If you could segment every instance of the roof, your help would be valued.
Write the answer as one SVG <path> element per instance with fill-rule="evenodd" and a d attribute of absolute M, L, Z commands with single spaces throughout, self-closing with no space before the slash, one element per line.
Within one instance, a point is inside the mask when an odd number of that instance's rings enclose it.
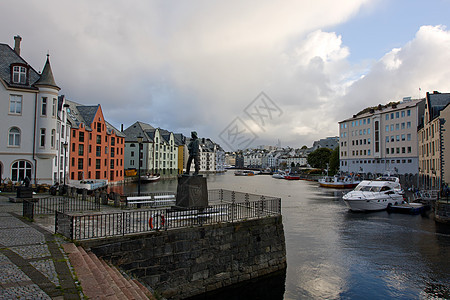
<path fill-rule="evenodd" d="M 43 85 L 52 87 L 57 89 L 60 90 L 60 88 L 56 85 L 50 64 L 49 57 L 49 55 L 47 55 L 47 59 L 43 70 L 40 79 L 34 84 L 37 85 Z"/>
<path fill-rule="evenodd" d="M 0 44 L 0 77 L 9 87 L 26 88 L 31 89 L 35 89 L 34 84 L 40 79 L 41 75 L 38 73 L 21 57 L 7 44 Z M 21 64 L 25 65 L 29 67 L 29 79 L 27 84 L 17 84 L 12 82 L 11 73 L 11 64 Z"/>
<path fill-rule="evenodd" d="M 431 94 L 427 93 L 427 100 L 428 110 L 430 113 L 429 120 L 432 120 L 440 115 L 440 111 L 444 109 L 450 102 L 450 93 L 443 93 L 435 92 Z"/>

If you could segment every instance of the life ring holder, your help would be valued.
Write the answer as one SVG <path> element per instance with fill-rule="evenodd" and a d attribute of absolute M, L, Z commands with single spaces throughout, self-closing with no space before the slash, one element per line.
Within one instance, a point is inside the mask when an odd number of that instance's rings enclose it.
<path fill-rule="evenodd" d="M 152 214 L 149 220 L 149 225 L 151 229 L 159 230 L 160 229 L 164 227 L 165 223 L 165 218 L 163 214 L 154 214 L 153 216 Z"/>

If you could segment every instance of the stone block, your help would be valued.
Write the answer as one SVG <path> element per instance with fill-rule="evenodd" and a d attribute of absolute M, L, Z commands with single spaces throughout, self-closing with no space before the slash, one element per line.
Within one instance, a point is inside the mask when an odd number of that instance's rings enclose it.
<path fill-rule="evenodd" d="M 178 181 L 176 201 L 176 206 L 187 208 L 198 207 L 208 207 L 208 201 L 207 182 L 205 177 L 201 176 L 179 176 Z"/>

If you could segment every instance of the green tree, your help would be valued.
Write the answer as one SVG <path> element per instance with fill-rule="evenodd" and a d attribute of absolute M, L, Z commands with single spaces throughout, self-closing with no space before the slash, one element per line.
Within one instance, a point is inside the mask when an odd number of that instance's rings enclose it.
<path fill-rule="evenodd" d="M 339 147 L 336 147 L 331 153 L 331 155 L 329 161 L 329 169 L 331 174 L 336 174 L 339 170 L 340 165 L 339 158 Z"/>
<path fill-rule="evenodd" d="M 326 169 L 327 165 L 329 162 L 331 154 L 331 150 L 328 148 L 320 148 L 310 153 L 307 158 L 307 161 L 310 166 L 314 168 Z"/>

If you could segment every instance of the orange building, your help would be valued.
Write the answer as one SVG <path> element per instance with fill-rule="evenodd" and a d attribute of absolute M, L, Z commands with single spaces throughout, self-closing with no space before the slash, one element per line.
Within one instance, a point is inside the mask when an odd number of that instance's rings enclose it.
<path fill-rule="evenodd" d="M 109 182 L 115 182 L 124 180 L 124 141 L 125 135 L 115 128 L 105 120 L 100 105 L 92 106 L 85 106 L 71 101 L 65 100 L 69 106 L 67 109 L 67 117 L 71 124 L 70 143 L 67 148 L 69 152 L 69 173 L 70 180 L 86 180 L 105 179 Z"/>

